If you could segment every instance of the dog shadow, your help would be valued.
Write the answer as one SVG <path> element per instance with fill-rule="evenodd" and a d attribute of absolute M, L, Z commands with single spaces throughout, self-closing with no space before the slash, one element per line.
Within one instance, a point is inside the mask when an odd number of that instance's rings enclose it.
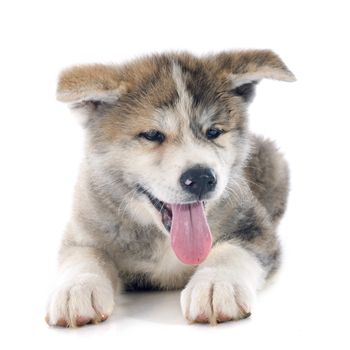
<path fill-rule="evenodd" d="M 180 291 L 134 291 L 132 292 L 126 292 L 122 294 L 117 302 L 116 309 L 111 318 L 118 322 L 126 318 L 149 322 L 178 325 L 187 323 L 184 318 L 181 312 L 180 301 Z"/>

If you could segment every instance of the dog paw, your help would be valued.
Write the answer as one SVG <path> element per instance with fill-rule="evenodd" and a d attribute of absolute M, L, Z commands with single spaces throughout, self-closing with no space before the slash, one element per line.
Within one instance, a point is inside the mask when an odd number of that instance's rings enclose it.
<path fill-rule="evenodd" d="M 255 295 L 255 291 L 248 283 L 244 283 L 233 280 L 225 279 L 221 279 L 220 276 L 215 277 L 211 275 L 206 278 L 202 275 L 197 277 L 195 274 L 181 294 L 181 305 L 182 311 L 186 319 L 192 323 L 209 323 L 214 324 L 227 321 L 243 319 L 249 317 L 251 313 L 251 308 Z"/>
<path fill-rule="evenodd" d="M 75 278 L 65 282 L 52 292 L 49 300 L 47 310 L 46 321 L 49 325 L 67 327 L 79 327 L 91 323 L 95 324 L 106 320 L 112 312 L 114 307 L 114 297 L 113 288 L 111 282 L 106 279 L 94 274 L 80 274 Z"/>

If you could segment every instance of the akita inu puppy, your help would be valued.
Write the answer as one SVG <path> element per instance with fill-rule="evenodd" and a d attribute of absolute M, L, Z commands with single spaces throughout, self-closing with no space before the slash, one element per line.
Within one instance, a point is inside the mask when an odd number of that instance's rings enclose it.
<path fill-rule="evenodd" d="M 93 65 L 77 66 L 63 72 L 59 80 L 57 96 L 60 101 L 66 102 L 83 117 L 82 122 L 86 132 L 86 151 L 76 189 L 73 214 L 66 230 L 59 255 L 60 281 L 50 298 L 47 311 L 47 322 L 51 325 L 76 326 L 103 321 L 111 315 L 119 290 L 137 288 L 174 289 L 184 288 L 181 294 L 181 307 L 185 318 L 192 322 L 219 322 L 242 319 L 250 315 L 252 303 L 256 292 L 278 267 L 280 259 L 280 248 L 276 233 L 277 224 L 285 210 L 288 191 L 288 169 L 285 161 L 272 142 L 250 134 L 247 125 L 247 108 L 253 97 L 256 84 L 263 78 L 291 81 L 296 79 L 277 55 L 267 50 L 246 51 L 228 52 L 202 57 L 196 57 L 187 53 L 160 54 L 139 59 L 123 65 Z"/>

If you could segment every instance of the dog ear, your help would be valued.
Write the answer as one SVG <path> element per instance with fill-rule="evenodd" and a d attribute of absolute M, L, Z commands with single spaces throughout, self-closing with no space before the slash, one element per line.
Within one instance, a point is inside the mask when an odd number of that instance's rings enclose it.
<path fill-rule="evenodd" d="M 82 108 L 86 112 L 96 109 L 101 104 L 105 105 L 112 104 L 117 101 L 120 96 L 128 90 L 128 84 L 120 79 L 120 75 L 116 66 L 111 66 L 99 64 L 93 65 L 83 65 L 70 68 L 62 72 L 59 78 L 57 90 L 57 100 L 71 104 L 71 108 L 78 109 Z"/>
<path fill-rule="evenodd" d="M 249 50 L 245 51 L 241 51 L 222 53 L 210 58 L 216 72 L 229 80 L 232 85 L 232 93 L 241 97 L 246 102 L 250 102 L 254 96 L 255 90 L 255 85 L 261 80 L 265 78 L 289 82 L 296 81 L 295 77 L 279 57 L 273 52 L 269 50 Z"/>

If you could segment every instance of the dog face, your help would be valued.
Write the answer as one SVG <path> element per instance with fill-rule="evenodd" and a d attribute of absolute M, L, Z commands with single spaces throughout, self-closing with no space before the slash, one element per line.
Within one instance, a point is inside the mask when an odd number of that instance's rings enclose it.
<path fill-rule="evenodd" d="M 83 123 L 87 131 L 88 162 L 103 184 L 108 187 L 110 193 L 120 193 L 121 186 L 125 190 L 123 194 L 133 204 L 128 207 L 139 213 L 146 209 L 161 229 L 170 231 L 174 214 L 179 210 L 180 220 L 184 220 L 185 204 L 189 212 L 196 213 L 198 203 L 208 203 L 223 196 L 229 188 L 230 178 L 240 171 L 249 149 L 247 137 L 246 109 L 253 96 L 256 83 L 263 78 L 269 78 L 288 81 L 294 80 L 293 75 L 276 55 L 269 51 L 243 51 L 198 58 L 188 54 L 171 54 L 151 56 L 122 66 L 93 65 L 74 67 L 62 73 L 58 88 L 58 99 L 70 103 L 83 117 Z M 144 215 L 137 215 L 139 220 Z"/>

